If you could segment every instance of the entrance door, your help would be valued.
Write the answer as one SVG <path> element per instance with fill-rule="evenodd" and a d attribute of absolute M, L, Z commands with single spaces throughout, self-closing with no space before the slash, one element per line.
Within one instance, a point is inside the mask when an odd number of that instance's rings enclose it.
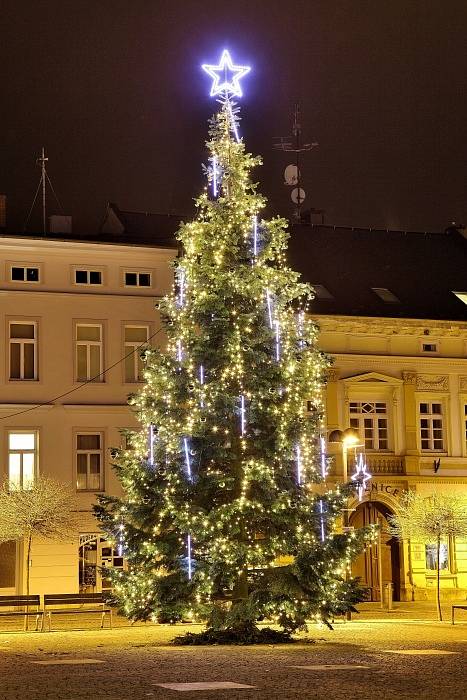
<path fill-rule="evenodd" d="M 380 565 L 379 561 L 380 553 L 379 549 L 381 545 L 381 563 L 383 586 L 392 581 L 394 587 L 394 600 L 400 600 L 400 546 L 398 541 L 389 534 L 389 524 L 387 518 L 391 513 L 385 505 L 379 502 L 365 502 L 360 504 L 350 518 L 350 525 L 357 529 L 372 524 L 380 524 L 382 528 L 380 538 L 374 543 L 368 545 L 352 564 L 352 575 L 360 578 L 363 585 L 369 589 L 368 600 L 373 601 L 380 601 Z"/>
<path fill-rule="evenodd" d="M 0 543 L 0 594 L 5 595 L 15 595 L 17 592 L 16 588 L 17 544 L 15 541 L 8 541 L 6 542 Z"/>
<path fill-rule="evenodd" d="M 79 586 L 80 592 L 106 592 L 111 591 L 111 584 L 110 580 L 106 574 L 106 570 L 113 568 L 124 569 L 124 558 L 115 550 L 111 542 L 108 542 L 104 536 L 99 533 L 80 534 L 79 564 Z"/>

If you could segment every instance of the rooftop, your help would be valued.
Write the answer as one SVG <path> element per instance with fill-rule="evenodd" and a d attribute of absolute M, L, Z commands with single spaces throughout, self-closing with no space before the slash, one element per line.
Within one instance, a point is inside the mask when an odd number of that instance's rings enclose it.
<path fill-rule="evenodd" d="M 317 293 L 311 307 L 313 313 L 326 315 L 335 315 L 467 321 L 467 241 L 461 228 L 450 227 L 443 233 L 422 233 L 364 229 L 307 224 L 292 226 L 288 257 L 290 265 L 302 274 L 302 280 L 315 286 Z M 463 300 L 453 292 L 466 294 Z"/>

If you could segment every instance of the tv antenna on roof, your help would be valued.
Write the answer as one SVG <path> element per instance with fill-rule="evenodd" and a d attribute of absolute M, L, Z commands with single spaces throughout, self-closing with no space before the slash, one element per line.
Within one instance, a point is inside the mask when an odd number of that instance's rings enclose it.
<path fill-rule="evenodd" d="M 287 166 L 284 172 L 284 184 L 293 188 L 290 194 L 292 201 L 295 205 L 295 217 L 300 221 L 301 213 L 301 206 L 306 197 L 306 193 L 301 186 L 301 173 L 300 169 L 301 163 L 301 154 L 311 150 L 319 145 L 315 140 L 309 143 L 302 143 L 302 131 L 300 121 L 300 104 L 296 103 L 294 109 L 294 118 L 291 136 L 285 137 L 274 137 L 273 145 L 275 149 L 287 152 L 295 153 L 295 163 Z"/>
<path fill-rule="evenodd" d="M 42 191 L 42 227 L 44 236 L 47 232 L 47 224 L 46 215 L 47 211 L 46 204 L 46 187 L 48 182 L 50 188 L 62 214 L 64 213 L 62 206 L 56 194 L 46 169 L 46 165 L 49 159 L 46 156 L 44 146 L 42 148 L 40 157 L 36 159 L 36 163 L 41 167 L 41 175 L 38 186 L 36 190 L 32 204 L 22 230 L 26 232 L 26 230 L 40 190 Z"/>

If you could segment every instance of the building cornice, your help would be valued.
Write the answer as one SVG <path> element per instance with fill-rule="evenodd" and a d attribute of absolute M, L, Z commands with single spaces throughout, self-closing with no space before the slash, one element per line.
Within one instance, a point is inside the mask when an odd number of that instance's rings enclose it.
<path fill-rule="evenodd" d="M 430 335 L 435 335 L 439 337 L 447 336 L 467 339 L 467 321 L 462 321 L 386 318 L 378 317 L 354 317 L 335 315 L 321 315 L 311 314 L 310 317 L 319 325 L 321 332 L 337 332 L 355 335 L 376 336 L 385 336 L 400 335 L 422 337 L 426 336 L 426 330 L 430 330 Z"/>
<path fill-rule="evenodd" d="M 10 251 L 16 254 L 20 251 L 31 252 L 37 252 L 41 250 L 47 251 L 47 254 L 52 253 L 62 254 L 73 249 L 77 251 L 89 253 L 95 256 L 98 253 L 122 254 L 127 255 L 133 250 L 133 255 L 140 256 L 150 253 L 155 253 L 164 258 L 172 258 L 177 256 L 178 252 L 176 248 L 172 247 L 162 246 L 154 244 L 133 242 L 129 239 L 127 243 L 117 242 L 108 242 L 61 239 L 57 240 L 44 238 L 45 239 L 36 238 L 6 237 L 2 236 L 0 239 L 0 249 Z"/>

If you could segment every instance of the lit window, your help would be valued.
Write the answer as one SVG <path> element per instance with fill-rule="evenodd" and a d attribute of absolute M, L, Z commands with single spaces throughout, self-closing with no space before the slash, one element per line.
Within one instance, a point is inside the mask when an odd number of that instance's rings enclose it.
<path fill-rule="evenodd" d="M 422 402 L 419 407 L 420 415 L 420 431 L 421 449 L 428 451 L 440 451 L 444 450 L 443 419 L 441 403 L 435 402 Z"/>
<path fill-rule="evenodd" d="M 430 544 L 425 544 L 426 569 L 431 571 L 432 570 L 437 570 L 437 544 Z M 446 570 L 449 568 L 449 564 L 448 547 L 447 543 L 440 542 L 440 551 L 439 555 L 440 559 L 440 570 Z"/>
<path fill-rule="evenodd" d="M 382 402 L 351 402 L 349 407 L 350 413 L 350 426 L 357 431 L 364 441 L 365 449 L 370 450 L 389 450 L 388 433 L 388 420 L 386 403 Z"/>
<path fill-rule="evenodd" d="M 9 321 L 9 378 L 13 380 L 37 380 L 37 324 L 34 322 L 18 321 Z"/>
<path fill-rule="evenodd" d="M 76 377 L 77 381 L 87 381 L 91 380 L 97 382 L 103 382 L 102 368 L 103 348 L 102 337 L 103 333 L 101 324 L 76 324 Z"/>
<path fill-rule="evenodd" d="M 39 267 L 13 266 L 11 268 L 11 281 L 28 282 L 39 282 Z"/>
<path fill-rule="evenodd" d="M 76 435 L 76 462 L 77 484 L 77 490 L 96 491 L 101 491 L 103 488 L 103 452 L 102 445 L 103 441 L 101 433 L 82 433 Z"/>
<path fill-rule="evenodd" d="M 385 288 L 371 288 L 373 292 L 375 292 L 380 299 L 386 303 L 400 303 L 400 301 L 395 294 L 392 293 L 389 289 Z"/>
<path fill-rule="evenodd" d="M 11 488 L 20 489 L 26 489 L 31 486 L 35 478 L 37 462 L 37 432 L 8 432 L 8 481 Z"/>
<path fill-rule="evenodd" d="M 132 383 L 142 381 L 143 364 L 140 355 L 140 347 L 148 341 L 149 330 L 147 326 L 125 326 L 124 331 L 124 350 L 125 360 L 124 364 L 125 378 L 125 382 Z"/>
<path fill-rule="evenodd" d="M 467 305 L 467 292 L 459 292 L 453 291 L 452 293 L 462 302 Z"/>
<path fill-rule="evenodd" d="M 333 296 L 325 286 L 321 284 L 312 284 L 313 289 L 315 293 L 315 297 L 318 299 L 326 300 L 330 300 L 334 298 Z"/>
<path fill-rule="evenodd" d="M 102 285 L 102 272 L 98 270 L 76 269 L 75 272 L 75 284 L 92 285 Z"/>
<path fill-rule="evenodd" d="M 145 272 L 125 272 L 124 276 L 125 282 L 125 286 L 142 287 L 151 287 L 151 273 Z"/>

